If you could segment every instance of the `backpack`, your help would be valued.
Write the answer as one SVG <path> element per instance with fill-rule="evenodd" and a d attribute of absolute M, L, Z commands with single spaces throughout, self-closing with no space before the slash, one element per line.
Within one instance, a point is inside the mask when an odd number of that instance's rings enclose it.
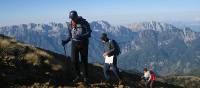
<path fill-rule="evenodd" d="M 77 25 L 76 29 L 73 29 L 69 32 L 71 32 L 72 38 L 76 38 L 78 40 L 86 39 L 90 37 L 91 37 L 91 31 L 89 23 L 84 19 L 81 17 L 79 17 L 78 22 L 75 24 Z M 82 37 L 84 33 L 88 33 L 87 32 L 89 33 L 86 35 L 83 36 L 85 37 Z M 72 25 L 73 23 L 71 20 L 71 28 L 74 26 Z"/>
<path fill-rule="evenodd" d="M 117 55 L 117 56 L 121 54 L 120 46 L 118 44 L 115 40 L 112 40 L 113 43 L 115 48 L 116 48 L 115 51 L 115 55 Z"/>

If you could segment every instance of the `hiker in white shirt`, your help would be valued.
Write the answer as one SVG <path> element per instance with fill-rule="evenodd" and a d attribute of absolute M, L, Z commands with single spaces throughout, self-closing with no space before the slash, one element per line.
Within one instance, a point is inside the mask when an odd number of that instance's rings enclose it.
<path fill-rule="evenodd" d="M 144 79 L 146 88 L 148 87 L 148 84 L 151 80 L 151 76 L 150 71 L 147 70 L 147 68 L 144 68 L 143 72 L 144 70 L 144 75 L 141 77 Z"/>
<path fill-rule="evenodd" d="M 148 72 L 147 68 L 144 68 L 144 79 L 147 83 L 148 82 L 151 80 L 151 75 L 149 71 Z"/>

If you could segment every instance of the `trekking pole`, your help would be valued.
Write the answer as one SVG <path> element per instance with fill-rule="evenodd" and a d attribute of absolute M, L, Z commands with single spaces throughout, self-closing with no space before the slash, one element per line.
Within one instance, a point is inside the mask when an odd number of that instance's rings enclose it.
<path fill-rule="evenodd" d="M 66 50 L 65 46 L 63 46 L 64 50 L 65 58 L 65 64 L 67 61 Z"/>

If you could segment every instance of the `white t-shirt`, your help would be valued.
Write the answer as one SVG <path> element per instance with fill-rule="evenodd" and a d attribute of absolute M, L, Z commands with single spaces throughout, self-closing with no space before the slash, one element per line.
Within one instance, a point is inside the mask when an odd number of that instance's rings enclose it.
<path fill-rule="evenodd" d="M 146 78 L 150 78 L 151 76 L 150 72 L 148 71 L 144 73 L 144 77 Z"/>

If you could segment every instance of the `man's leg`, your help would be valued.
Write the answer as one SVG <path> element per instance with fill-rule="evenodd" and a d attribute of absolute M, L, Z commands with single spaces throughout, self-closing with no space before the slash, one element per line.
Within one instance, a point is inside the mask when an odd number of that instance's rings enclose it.
<path fill-rule="evenodd" d="M 156 81 L 152 80 L 150 82 L 150 88 L 154 88 L 154 82 Z"/>
<path fill-rule="evenodd" d="M 109 77 L 108 72 L 110 67 L 109 64 L 105 63 L 104 64 L 104 69 L 103 67 L 104 72 L 104 76 L 107 82 L 109 80 L 110 76 Z"/>
<path fill-rule="evenodd" d="M 85 73 L 84 74 L 85 78 L 88 78 L 88 45 L 86 43 L 83 47 L 82 45 L 80 49 L 81 61 L 84 66 L 84 69 Z"/>
<path fill-rule="evenodd" d="M 113 71 L 116 77 L 121 81 L 122 81 L 119 70 L 117 66 L 117 56 L 115 56 L 113 61 L 112 68 L 113 66 Z"/>
<path fill-rule="evenodd" d="M 71 48 L 72 51 L 71 52 L 72 56 L 71 54 L 72 58 L 72 62 L 74 66 L 73 66 L 75 74 L 76 74 L 76 78 L 73 80 L 74 82 L 78 80 L 80 76 L 80 72 L 79 63 L 79 54 L 77 46 L 74 46 L 76 45 L 72 43 L 72 50 Z"/>
<path fill-rule="evenodd" d="M 122 80 L 121 79 L 117 70 L 117 66 L 112 64 L 111 67 L 112 65 L 112 70 L 115 76 L 116 76 L 118 80 Z"/>
<path fill-rule="evenodd" d="M 148 88 L 148 78 L 144 77 L 145 87 Z"/>

